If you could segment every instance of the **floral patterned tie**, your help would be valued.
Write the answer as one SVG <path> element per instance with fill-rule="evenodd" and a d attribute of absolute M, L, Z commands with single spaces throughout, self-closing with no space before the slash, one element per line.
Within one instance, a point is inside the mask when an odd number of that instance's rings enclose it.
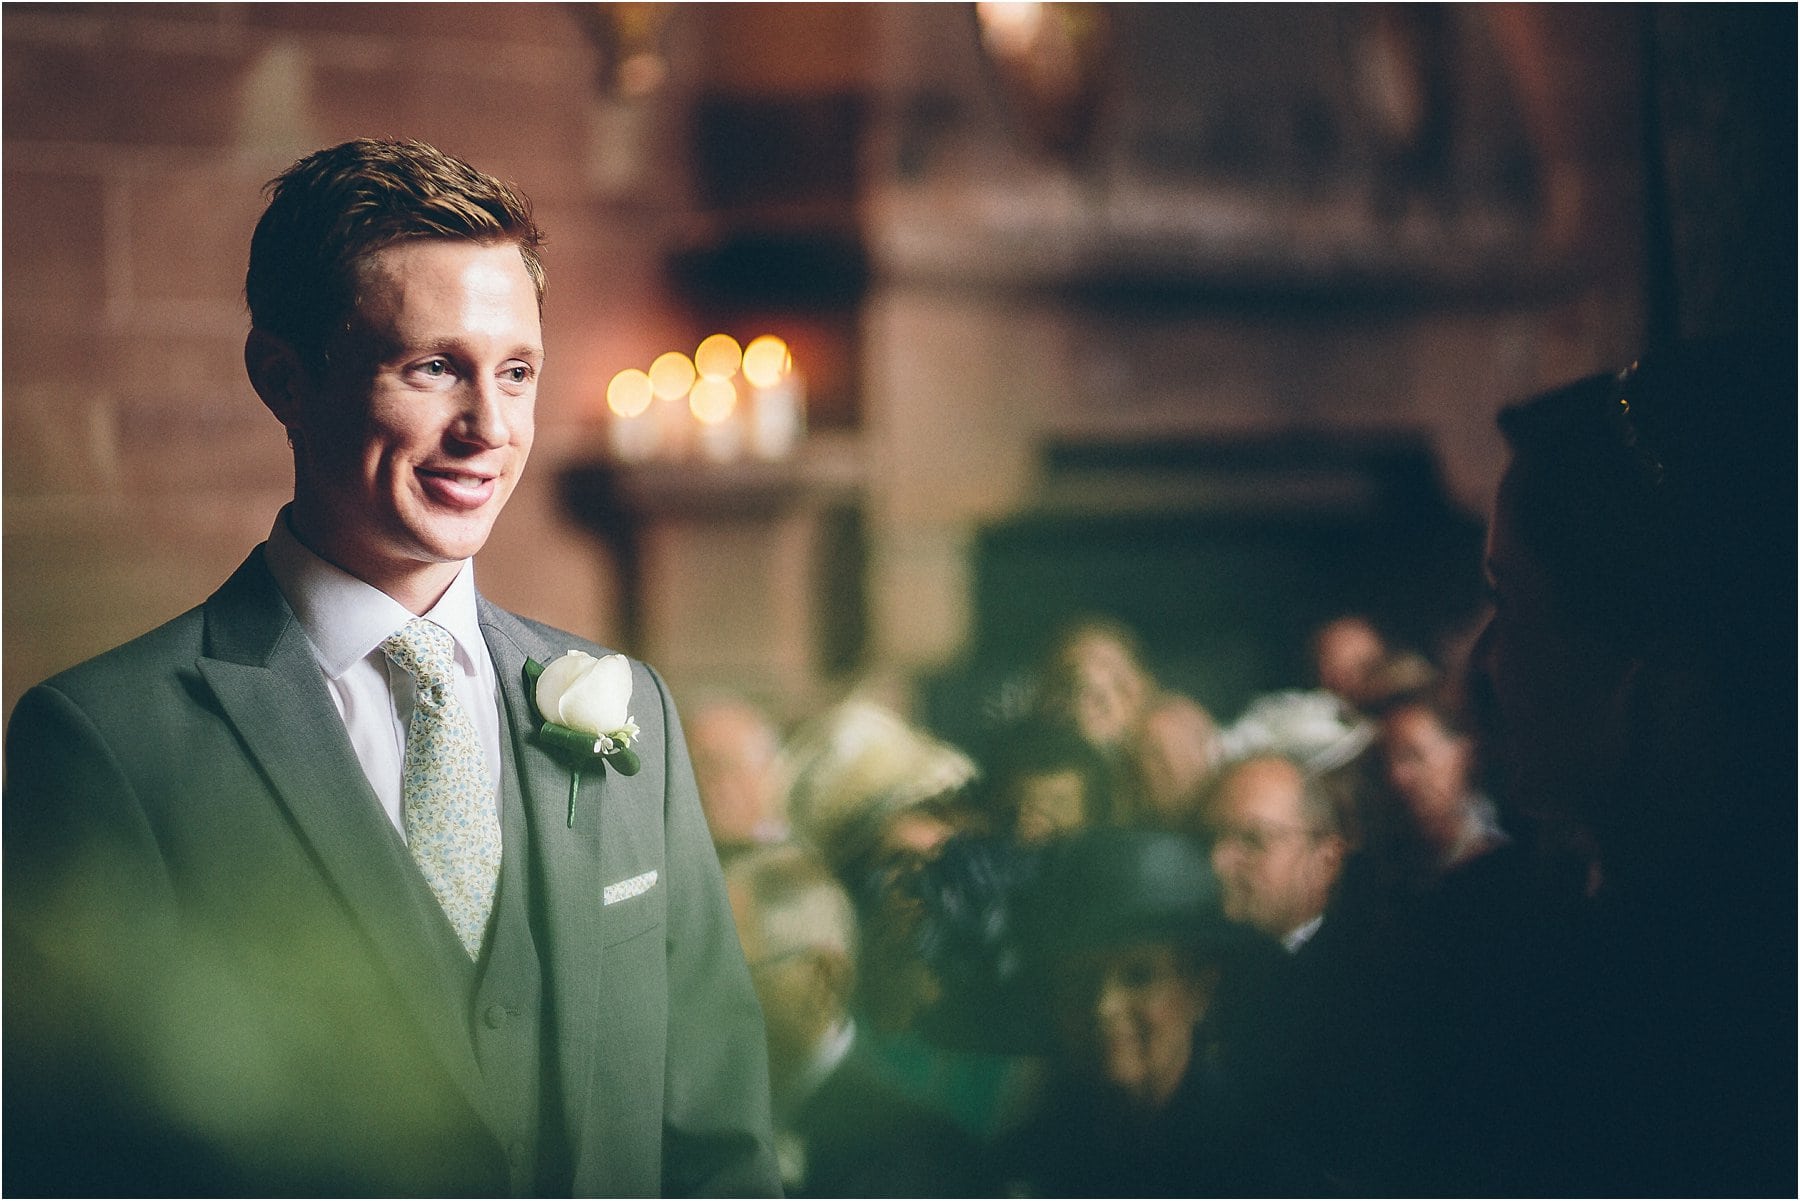
<path fill-rule="evenodd" d="M 381 644 L 382 651 L 415 679 L 416 701 L 406 741 L 403 786 L 403 826 L 408 847 L 472 960 L 478 958 L 496 890 L 501 858 L 501 838 L 490 774 L 472 721 L 453 688 L 453 639 L 446 630 L 422 618 L 416 618 Z"/>

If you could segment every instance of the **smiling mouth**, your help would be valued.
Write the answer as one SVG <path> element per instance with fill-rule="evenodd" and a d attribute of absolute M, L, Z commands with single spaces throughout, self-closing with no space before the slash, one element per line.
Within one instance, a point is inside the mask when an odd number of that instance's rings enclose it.
<path fill-rule="evenodd" d="M 480 508 L 494 497 L 497 476 L 471 473 L 453 470 L 420 468 L 416 470 L 423 491 L 434 501 L 454 509 L 471 510 Z"/>

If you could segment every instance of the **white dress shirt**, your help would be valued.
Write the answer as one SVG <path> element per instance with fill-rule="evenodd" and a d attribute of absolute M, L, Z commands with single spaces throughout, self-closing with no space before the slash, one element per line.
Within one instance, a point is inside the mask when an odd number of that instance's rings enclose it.
<path fill-rule="evenodd" d="M 277 517 L 264 551 L 267 565 L 308 639 L 361 767 L 390 821 L 404 838 L 402 799 L 406 737 L 414 706 L 414 681 L 380 649 L 381 644 L 415 616 L 386 594 L 318 557 L 292 534 L 285 508 Z M 472 560 L 465 560 L 447 592 L 424 617 L 448 631 L 455 642 L 456 694 L 471 718 L 485 754 L 496 805 L 500 786 L 500 727 L 496 674 L 478 623 Z"/>
<path fill-rule="evenodd" d="M 1297 953 L 1317 932 L 1322 925 L 1324 914 L 1320 913 L 1313 918 L 1283 935 L 1280 941 L 1287 952 L 1291 954 Z"/>
<path fill-rule="evenodd" d="M 791 1194 L 802 1190 L 808 1170 L 808 1149 L 804 1138 L 792 1127 L 800 1111 L 849 1054 L 855 1037 L 854 1023 L 847 1017 L 824 1035 L 791 1085 L 783 1090 L 780 1096 L 772 1098 L 776 1156 L 786 1190 Z"/>

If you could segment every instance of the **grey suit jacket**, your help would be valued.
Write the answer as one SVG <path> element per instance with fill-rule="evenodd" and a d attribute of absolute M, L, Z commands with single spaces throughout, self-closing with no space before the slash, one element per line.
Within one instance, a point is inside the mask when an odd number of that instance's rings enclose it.
<path fill-rule="evenodd" d="M 507 1191 L 517 1114 L 498 1112 L 472 1045 L 474 969 L 440 953 L 448 926 L 364 778 L 304 636 L 257 550 L 207 603 L 141 638 L 39 685 L 21 700 L 7 729 L 5 798 L 7 1191 L 496 1193 Z M 559 1179 L 578 1194 L 771 1193 L 779 1189 L 771 1146 L 761 1018 L 737 942 L 673 706 L 659 677 L 634 662 L 631 712 L 641 726 L 639 774 L 583 771 L 570 825 L 570 771 L 535 743 L 522 665 L 593 646 L 480 601 L 480 622 L 500 679 L 504 752 L 524 803 L 525 840 L 509 835 L 508 863 L 524 855 L 541 977 L 545 1145 L 559 1148 Z M 636 880 L 605 903 L 606 885 Z"/>

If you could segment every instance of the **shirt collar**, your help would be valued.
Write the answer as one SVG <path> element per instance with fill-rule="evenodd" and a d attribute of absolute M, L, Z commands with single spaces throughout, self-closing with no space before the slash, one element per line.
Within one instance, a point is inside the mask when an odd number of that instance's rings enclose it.
<path fill-rule="evenodd" d="M 378 589 L 320 558 L 293 535 L 285 507 L 275 521 L 264 551 L 267 565 L 307 636 L 327 677 L 336 680 L 414 617 L 409 610 Z M 463 671 L 474 674 L 485 650 L 479 627 L 472 560 L 465 560 L 445 595 L 424 616 L 449 632 L 456 644 L 456 661 Z"/>
<path fill-rule="evenodd" d="M 1281 940 L 1285 950 L 1291 954 L 1297 952 L 1315 935 L 1322 924 L 1324 915 L 1321 913 L 1302 925 L 1288 932 Z"/>
<path fill-rule="evenodd" d="M 847 1017 L 824 1035 L 786 1093 L 779 1108 L 789 1119 L 812 1097 L 849 1054 L 855 1035 L 854 1022 Z"/>

